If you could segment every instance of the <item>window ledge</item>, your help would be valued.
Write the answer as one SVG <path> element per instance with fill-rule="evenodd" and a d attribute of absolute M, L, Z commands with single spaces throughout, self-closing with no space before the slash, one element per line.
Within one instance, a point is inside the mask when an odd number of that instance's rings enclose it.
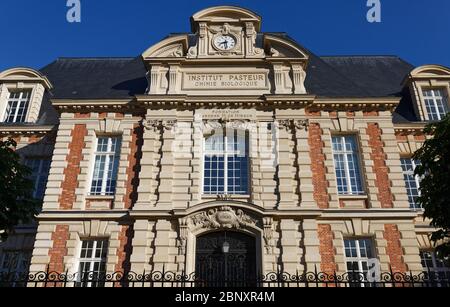
<path fill-rule="evenodd" d="M 251 197 L 250 195 L 213 195 L 209 195 L 205 194 L 200 198 L 205 199 L 224 200 L 243 199 L 247 199 Z"/>
<path fill-rule="evenodd" d="M 368 195 L 363 194 L 361 195 L 339 195 L 338 198 L 340 200 L 364 200 L 368 199 Z"/>
<path fill-rule="evenodd" d="M 107 201 L 114 200 L 115 198 L 115 196 L 99 195 L 87 195 L 85 199 L 87 200 L 96 201 Z"/>

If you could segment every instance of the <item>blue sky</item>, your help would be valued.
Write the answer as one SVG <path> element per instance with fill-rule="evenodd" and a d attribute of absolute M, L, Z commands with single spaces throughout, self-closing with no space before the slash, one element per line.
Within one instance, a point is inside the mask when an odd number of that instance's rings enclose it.
<path fill-rule="evenodd" d="M 226 1 L 212 0 L 157 1 L 149 0 L 82 0 L 82 22 L 78 24 L 71 24 L 66 21 L 66 0 L 0 0 L 0 27 L 2 31 L 0 54 L 0 71 L 13 66 L 26 66 L 39 69 L 59 57 L 77 57 L 136 56 L 171 32 L 186 32 L 190 30 L 189 17 L 194 13 L 208 6 L 228 4 L 242 6 L 255 11 L 263 17 L 263 31 L 274 32 L 286 32 L 304 46 L 319 55 L 397 55 L 415 65 L 432 63 L 450 66 L 450 0 L 382 0 L 382 22 L 377 24 L 368 23 L 366 19 L 366 0 L 230 0 Z"/>

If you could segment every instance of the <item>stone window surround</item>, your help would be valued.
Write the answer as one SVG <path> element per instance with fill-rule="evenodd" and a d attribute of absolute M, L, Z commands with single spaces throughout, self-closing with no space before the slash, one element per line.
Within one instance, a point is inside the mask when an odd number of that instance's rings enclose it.
<path fill-rule="evenodd" d="M 362 145 L 361 141 L 360 132 L 356 130 L 352 131 L 342 131 L 330 130 L 330 134 L 328 136 L 331 143 L 332 141 L 332 136 L 354 136 L 358 147 L 358 161 L 360 173 L 362 189 L 364 193 L 359 195 L 355 194 L 356 195 L 350 194 L 351 195 L 343 194 L 339 194 L 336 184 L 336 191 L 339 200 L 343 199 L 343 200 L 347 199 L 360 200 L 368 200 L 367 183 L 365 173 L 365 167 L 363 163 L 362 154 Z M 334 152 L 332 149 L 333 169 L 334 179 L 336 183 L 337 181 L 335 165 L 334 156 Z"/>
<path fill-rule="evenodd" d="M 36 84 L 18 82 L 16 83 L 5 83 L 0 85 L 1 89 L 0 91 L 1 95 L 0 100 L 0 121 L 3 122 L 5 118 L 6 114 L 7 107 L 9 100 L 11 92 L 16 91 L 31 91 L 28 107 L 24 123 L 32 123 L 38 120 L 31 115 L 31 111 L 33 107 L 35 107 L 36 103 L 35 99 L 36 95 L 39 90 Z M 3 90 L 5 92 L 3 95 Z"/>
<path fill-rule="evenodd" d="M 13 90 L 30 90 L 32 91 L 29 105 L 25 121 L 25 123 L 37 123 L 42 103 L 45 96 L 46 92 L 52 89 L 52 85 L 47 78 L 40 73 L 40 72 L 33 69 L 22 67 L 17 67 L 0 72 L 0 114 L 1 116 L 0 121 L 3 121 L 5 114 L 7 103 L 10 95 L 8 94 Z"/>
<path fill-rule="evenodd" d="M 93 195 L 90 193 L 94 171 L 95 163 L 95 159 L 90 159 L 88 170 L 88 179 L 86 187 L 85 196 L 85 200 L 100 201 L 109 201 L 113 202 L 115 198 L 115 193 L 112 195 Z M 121 138 L 121 146 L 120 150 L 119 159 L 120 159 L 123 153 L 123 132 L 113 131 L 108 132 L 95 130 L 94 139 L 91 140 L 92 144 L 94 144 L 91 149 L 89 156 L 94 158 L 95 156 L 97 141 L 99 137 L 116 137 Z M 119 168 L 120 166 L 120 160 L 119 162 Z"/>
<path fill-rule="evenodd" d="M 450 82 L 444 80 L 440 81 L 435 80 L 431 80 L 423 81 L 415 81 L 415 86 L 417 90 L 418 94 L 419 100 L 417 105 L 420 117 L 424 121 L 430 121 L 427 111 L 423 91 L 429 89 L 442 89 L 447 99 L 447 106 L 450 110 Z"/>

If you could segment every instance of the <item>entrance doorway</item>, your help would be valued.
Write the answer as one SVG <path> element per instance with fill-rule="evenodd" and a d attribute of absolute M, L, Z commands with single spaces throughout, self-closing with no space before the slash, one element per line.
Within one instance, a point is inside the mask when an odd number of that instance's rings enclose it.
<path fill-rule="evenodd" d="M 196 245 L 196 274 L 197 286 L 218 287 L 231 287 L 256 286 L 257 271 L 256 256 L 256 239 L 252 236 L 236 232 L 214 232 L 198 237 Z"/>

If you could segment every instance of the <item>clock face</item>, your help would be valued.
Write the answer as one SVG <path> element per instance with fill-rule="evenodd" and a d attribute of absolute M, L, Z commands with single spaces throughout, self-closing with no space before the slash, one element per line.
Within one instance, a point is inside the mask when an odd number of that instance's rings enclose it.
<path fill-rule="evenodd" d="M 229 50 L 233 49 L 236 45 L 236 41 L 235 38 L 229 35 L 218 35 L 214 40 L 214 45 L 220 50 Z"/>

